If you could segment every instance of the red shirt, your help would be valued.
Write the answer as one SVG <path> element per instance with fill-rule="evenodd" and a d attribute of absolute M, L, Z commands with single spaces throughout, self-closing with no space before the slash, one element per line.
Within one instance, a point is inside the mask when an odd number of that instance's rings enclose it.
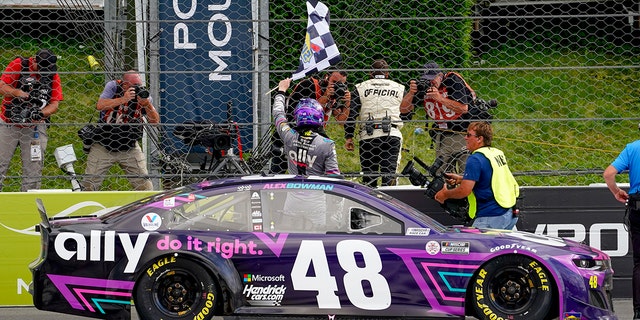
<path fill-rule="evenodd" d="M 22 58 L 17 58 L 10 62 L 0 78 L 4 82 L 15 88 L 18 88 L 18 83 L 21 77 L 22 65 Z M 51 98 L 48 102 L 58 101 L 62 101 L 63 97 L 60 76 L 56 73 L 53 77 Z M 5 122 L 9 120 L 5 117 L 6 106 L 11 104 L 12 97 L 5 96 L 3 100 L 0 116 Z M 41 76 L 37 73 L 33 73 L 35 64 L 34 57 L 29 57 L 29 68 L 32 73 L 31 76 L 32 76 L 39 80 Z"/>

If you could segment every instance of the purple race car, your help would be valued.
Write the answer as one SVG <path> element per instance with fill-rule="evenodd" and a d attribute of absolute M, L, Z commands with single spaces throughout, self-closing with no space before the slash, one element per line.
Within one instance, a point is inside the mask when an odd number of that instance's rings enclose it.
<path fill-rule="evenodd" d="M 529 233 L 444 226 L 413 208 L 381 192 L 344 180 L 314 177 L 278 176 L 274 177 L 253 176 L 204 182 L 160 193 L 99 216 L 48 219 L 40 203 L 42 221 L 38 227 L 42 237 L 41 256 L 29 266 L 33 275 L 32 292 L 35 306 L 39 309 L 97 318 L 129 319 L 132 303 L 142 319 L 209 319 L 215 316 L 243 317 L 272 315 L 340 318 L 438 318 L 461 319 L 466 315 L 486 319 L 618 319 L 612 310 L 611 296 L 613 271 L 607 254 L 583 244 Z"/>

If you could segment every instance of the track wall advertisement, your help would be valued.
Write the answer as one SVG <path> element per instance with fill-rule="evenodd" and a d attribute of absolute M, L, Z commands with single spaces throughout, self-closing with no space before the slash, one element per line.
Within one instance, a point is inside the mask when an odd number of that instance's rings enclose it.
<path fill-rule="evenodd" d="M 0 306 L 27 305 L 32 305 L 32 297 L 27 290 L 32 277 L 27 266 L 37 258 L 40 252 L 40 236 L 33 227 L 40 222 L 35 200 L 41 198 L 49 217 L 55 217 L 74 216 L 105 213 L 110 210 L 154 193 L 156 192 L 30 192 L 0 193 L 0 201 L 2 205 L 0 211 L 0 238 L 2 242 L 0 246 L 0 255 L 3 261 L 0 277 Z"/>

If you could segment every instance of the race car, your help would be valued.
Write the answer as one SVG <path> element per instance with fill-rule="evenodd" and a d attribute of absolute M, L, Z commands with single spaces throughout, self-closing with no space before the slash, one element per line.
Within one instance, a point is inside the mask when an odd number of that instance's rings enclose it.
<path fill-rule="evenodd" d="M 242 318 L 253 316 L 311 317 L 328 319 L 378 318 L 463 319 L 466 315 L 486 319 L 616 319 L 611 298 L 613 272 L 609 258 L 605 253 L 581 243 L 518 231 L 478 229 L 460 226 L 444 226 L 423 213 L 375 189 L 342 179 L 278 175 L 240 177 L 207 181 L 159 193 L 98 216 L 48 218 L 41 201 L 39 207 L 42 222 L 35 228 L 41 233 L 41 254 L 30 266 L 33 278 L 30 289 L 37 309 L 104 319 L 130 319 L 133 304 L 140 319 L 210 319 L 215 316 Z"/>

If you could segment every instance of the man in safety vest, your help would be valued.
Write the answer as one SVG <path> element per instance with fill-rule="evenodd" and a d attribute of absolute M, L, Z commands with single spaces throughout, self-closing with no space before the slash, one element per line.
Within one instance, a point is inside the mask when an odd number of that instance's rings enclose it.
<path fill-rule="evenodd" d="M 435 200 L 441 203 L 450 198 L 457 199 L 468 197 L 469 203 L 469 216 L 474 219 L 473 226 L 477 228 L 512 229 L 515 225 L 518 219 L 517 215 L 512 211 L 519 193 L 519 187 L 508 166 L 506 158 L 502 151 L 491 146 L 493 135 L 492 126 L 487 122 L 472 122 L 469 126 L 465 136 L 467 149 L 472 153 L 467 160 L 464 175 L 450 174 L 445 174 L 448 183 L 457 187 L 450 189 L 445 187 L 435 195 Z"/>

